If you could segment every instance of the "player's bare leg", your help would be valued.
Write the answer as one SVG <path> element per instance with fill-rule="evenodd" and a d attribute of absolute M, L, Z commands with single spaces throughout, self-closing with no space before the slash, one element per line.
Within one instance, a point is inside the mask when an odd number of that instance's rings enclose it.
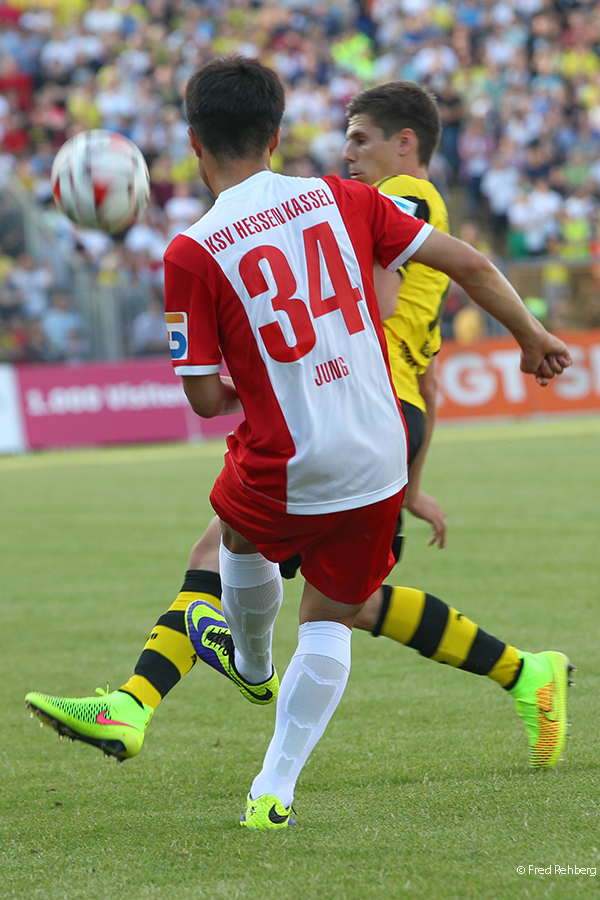
<path fill-rule="evenodd" d="M 210 522 L 206 530 L 202 536 L 194 545 L 190 553 L 188 564 L 188 570 L 202 570 L 219 574 L 219 552 L 221 541 L 221 525 L 218 517 L 214 516 Z"/>

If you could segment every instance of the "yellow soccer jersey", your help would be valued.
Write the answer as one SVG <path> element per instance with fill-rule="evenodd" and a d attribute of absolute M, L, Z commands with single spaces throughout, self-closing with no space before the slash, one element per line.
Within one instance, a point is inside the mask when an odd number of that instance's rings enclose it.
<path fill-rule="evenodd" d="M 439 323 L 450 280 L 445 274 L 410 260 L 400 270 L 403 279 L 395 313 L 383 323 L 388 347 L 392 376 L 398 397 L 425 411 L 425 403 L 419 391 L 417 377 L 425 372 L 433 356 L 438 353 L 441 343 Z M 449 233 L 448 214 L 444 201 L 435 187 L 427 180 L 405 175 L 397 175 L 382 180 L 376 185 L 381 192 L 389 196 L 403 211 L 428 222 L 440 231 Z"/>

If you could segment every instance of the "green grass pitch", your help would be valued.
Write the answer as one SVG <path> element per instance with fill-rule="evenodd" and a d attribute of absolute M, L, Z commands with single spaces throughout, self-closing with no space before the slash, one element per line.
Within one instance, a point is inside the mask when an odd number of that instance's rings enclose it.
<path fill-rule="evenodd" d="M 353 668 L 345 698 L 300 778 L 295 805 L 299 826 L 284 833 L 247 833 L 238 823 L 248 787 L 260 765 L 272 728 L 275 710 L 251 706 L 222 678 L 199 664 L 157 710 L 140 756 L 119 766 L 83 743 L 70 744 L 28 718 L 23 699 L 27 689 L 78 697 L 127 680 L 151 627 L 179 591 L 190 547 L 211 516 L 207 495 L 221 464 L 223 445 L 138 447 L 41 454 L 0 460 L 0 621 L 2 702 L 0 708 L 0 898 L 68 900 L 340 900 L 578 898 L 598 896 L 600 875 L 554 874 L 556 866 L 600 869 L 599 610 L 600 419 L 565 420 L 438 430 L 423 486 L 443 503 L 449 518 L 448 548 L 443 551 L 427 547 L 428 527 L 410 520 L 404 560 L 389 581 L 425 589 L 452 604 L 493 634 L 526 650 L 562 649 L 579 669 L 569 698 L 572 733 L 564 762 L 548 773 L 528 770 L 525 733 L 508 696 L 489 680 L 437 665 L 392 642 L 357 632 L 353 644 Z M 289 584 L 275 635 L 275 660 L 281 675 L 295 645 L 300 582 Z M 518 874 L 518 866 L 552 867 L 552 874 Z"/>

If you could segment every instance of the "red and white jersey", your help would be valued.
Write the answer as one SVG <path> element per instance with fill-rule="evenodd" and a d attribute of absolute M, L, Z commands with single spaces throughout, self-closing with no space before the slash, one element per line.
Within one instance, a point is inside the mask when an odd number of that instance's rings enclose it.
<path fill-rule="evenodd" d="M 427 238 L 432 227 L 403 213 L 375 188 L 331 176 L 324 178 L 287 177 L 264 171 L 221 193 L 210 212 L 172 241 L 165 255 L 166 316 L 174 368 L 179 375 L 205 375 L 219 372 L 225 358 L 247 418 L 228 438 L 228 448 L 242 483 L 296 514 L 322 514 L 369 505 L 396 494 L 407 481 L 406 432 L 391 381 L 372 274 L 374 259 L 389 270 L 397 270 Z"/>

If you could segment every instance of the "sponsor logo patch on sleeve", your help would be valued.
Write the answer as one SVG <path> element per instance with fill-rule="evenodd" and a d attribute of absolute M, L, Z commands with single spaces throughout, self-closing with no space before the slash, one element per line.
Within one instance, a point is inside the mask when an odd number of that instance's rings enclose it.
<path fill-rule="evenodd" d="M 413 217 L 416 217 L 418 207 L 416 203 L 406 198 L 394 195 L 385 195 L 391 200 L 405 213 Z"/>
<path fill-rule="evenodd" d="M 183 360 L 188 358 L 188 318 L 186 312 L 168 312 L 166 315 L 166 320 L 169 344 L 172 360 Z"/>

